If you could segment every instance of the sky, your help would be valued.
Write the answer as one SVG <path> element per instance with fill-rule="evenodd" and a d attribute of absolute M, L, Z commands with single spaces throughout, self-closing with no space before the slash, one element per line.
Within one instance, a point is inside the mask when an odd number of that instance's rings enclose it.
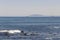
<path fill-rule="evenodd" d="M 0 0 L 0 16 L 26 16 L 34 14 L 42 15 L 49 16 L 60 16 L 60 0 Z"/>

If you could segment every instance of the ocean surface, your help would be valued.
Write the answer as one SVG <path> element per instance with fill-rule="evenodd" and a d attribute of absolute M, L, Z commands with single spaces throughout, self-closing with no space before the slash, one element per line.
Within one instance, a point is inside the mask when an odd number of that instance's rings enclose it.
<path fill-rule="evenodd" d="M 1 36 L 0 37 L 1 40 L 60 40 L 60 17 L 0 17 L 0 30 L 4 30 L 5 29 L 9 30 L 10 28 L 10 30 L 17 29 L 30 32 L 35 32 L 40 34 L 36 36 L 12 36 L 14 37 Z"/>

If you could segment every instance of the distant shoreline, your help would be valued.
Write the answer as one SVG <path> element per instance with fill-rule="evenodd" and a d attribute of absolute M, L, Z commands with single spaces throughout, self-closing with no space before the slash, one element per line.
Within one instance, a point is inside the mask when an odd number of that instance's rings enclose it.
<path fill-rule="evenodd" d="M 35 17 L 23 16 L 0 16 L 0 18 L 5 18 L 10 17 L 14 18 L 13 17 L 15 18 L 16 17 L 24 17 L 31 18 L 35 18 Z M 51 16 L 43 16 L 43 18 L 46 17 L 53 17 Z M 60 17 L 60 16 L 52 16 L 55 17 Z M 39 17 L 38 16 L 38 18 L 39 18 Z"/>

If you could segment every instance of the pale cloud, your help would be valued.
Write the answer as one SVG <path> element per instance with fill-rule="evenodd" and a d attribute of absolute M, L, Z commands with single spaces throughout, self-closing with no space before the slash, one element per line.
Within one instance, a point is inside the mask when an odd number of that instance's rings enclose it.
<path fill-rule="evenodd" d="M 9 7 L 10 6 L 6 7 L 0 7 L 0 16 L 25 16 L 35 14 L 45 15 L 49 16 L 47 15 L 52 16 L 60 16 L 60 7 L 53 7 L 55 6 L 51 7 L 13 7 L 15 6 Z"/>
<path fill-rule="evenodd" d="M 60 16 L 60 0 L 12 0 L 14 1 L 10 0 L 0 0 L 0 16 L 25 16 L 35 14 L 43 15 L 52 16 Z"/>
<path fill-rule="evenodd" d="M 49 16 L 47 15 L 52 16 L 60 16 L 60 7 L 56 7 L 52 6 L 54 7 L 43 7 L 33 8 L 35 9 L 32 8 L 30 12 L 28 12 L 34 14 L 32 13 L 36 14 L 34 13 L 42 15 L 46 15 Z"/>

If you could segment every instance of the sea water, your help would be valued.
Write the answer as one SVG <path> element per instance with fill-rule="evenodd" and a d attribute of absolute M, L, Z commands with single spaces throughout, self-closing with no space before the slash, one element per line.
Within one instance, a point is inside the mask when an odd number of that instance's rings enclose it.
<path fill-rule="evenodd" d="M 36 33 L 34 32 L 39 33 L 39 36 L 22 36 L 24 37 L 20 36 L 14 36 L 10 37 L 4 36 L 0 36 L 0 39 L 3 40 L 60 40 L 60 17 L 0 17 L 0 30 L 7 29 L 5 30 L 10 30 L 8 29 L 12 30 L 17 29 L 30 32 L 32 32 Z M 21 37 L 22 37 L 22 38 L 21 39 Z"/>

